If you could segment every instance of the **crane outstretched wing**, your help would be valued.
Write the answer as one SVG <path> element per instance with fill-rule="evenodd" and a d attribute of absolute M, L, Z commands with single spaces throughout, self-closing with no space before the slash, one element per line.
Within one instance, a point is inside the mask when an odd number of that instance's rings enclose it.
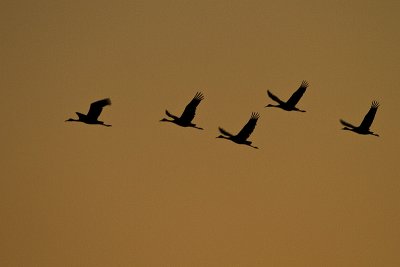
<path fill-rule="evenodd" d="M 253 112 L 251 115 L 251 117 L 247 123 L 237 135 L 238 138 L 244 140 L 245 140 L 250 136 L 254 129 L 260 114 Z"/>
<path fill-rule="evenodd" d="M 377 101 L 373 101 L 371 105 L 370 109 L 366 115 L 365 116 L 359 127 L 363 129 L 368 130 L 370 127 L 374 119 L 376 113 L 379 106 L 379 104 Z"/>
<path fill-rule="evenodd" d="M 88 117 L 94 120 L 98 120 L 97 119 L 101 113 L 104 106 L 111 105 L 111 100 L 108 98 L 91 103 L 87 116 Z"/>
<path fill-rule="evenodd" d="M 357 127 L 341 119 L 340 120 L 341 124 L 348 127 L 353 128 L 357 128 Z"/>
<path fill-rule="evenodd" d="M 230 133 L 223 129 L 223 128 L 220 127 L 218 128 L 219 130 L 222 134 L 227 136 L 230 137 L 234 136 L 234 135 Z"/>
<path fill-rule="evenodd" d="M 299 101 L 305 92 L 307 88 L 309 85 L 307 81 L 303 80 L 300 86 L 292 95 L 288 100 L 287 103 L 290 106 L 295 107 L 296 105 Z"/>
<path fill-rule="evenodd" d="M 267 90 L 267 93 L 270 98 L 276 102 L 280 104 L 282 104 L 285 102 L 283 101 L 273 94 L 271 91 Z"/>
<path fill-rule="evenodd" d="M 201 92 L 197 92 L 193 99 L 191 101 L 185 108 L 180 118 L 183 121 L 190 123 L 193 119 L 195 117 L 196 109 L 199 104 L 204 98 L 203 94 Z"/>

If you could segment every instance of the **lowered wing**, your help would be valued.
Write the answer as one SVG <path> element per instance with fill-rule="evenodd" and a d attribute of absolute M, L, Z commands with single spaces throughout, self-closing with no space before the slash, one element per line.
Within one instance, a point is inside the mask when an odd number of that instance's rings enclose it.
<path fill-rule="evenodd" d="M 341 124 L 348 127 L 353 128 L 357 128 L 357 127 L 341 119 L 340 120 Z"/>
<path fill-rule="evenodd" d="M 268 90 L 267 89 L 267 93 L 270 98 L 276 102 L 280 104 L 284 104 L 285 103 L 281 100 L 271 92 Z"/>
<path fill-rule="evenodd" d="M 227 136 L 232 137 L 233 135 L 222 128 L 220 127 L 218 128 L 220 132 L 221 134 L 222 132 L 222 134 Z"/>
<path fill-rule="evenodd" d="M 170 117 L 174 119 L 180 119 L 178 117 L 172 114 L 167 110 L 165 110 L 165 114 Z"/>

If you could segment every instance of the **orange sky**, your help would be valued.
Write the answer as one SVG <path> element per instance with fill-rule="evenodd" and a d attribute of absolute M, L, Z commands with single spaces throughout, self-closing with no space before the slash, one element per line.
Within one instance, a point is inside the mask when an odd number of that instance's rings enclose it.
<path fill-rule="evenodd" d="M 400 266 L 400 191 L 398 154 L 400 149 L 399 94 L 400 81 L 399 22 L 400 3 L 396 1 L 195 1 L 5 1 L 0 2 L 0 71 L 2 130 L 0 134 L 2 142 L 0 192 L 0 266 L 367 266 Z M 178 116 L 197 91 L 203 92 L 205 98 L 198 107 L 195 122 L 206 130 L 187 129 L 160 122 L 166 108 Z M 289 112 L 263 107 L 271 101 L 265 94 L 268 89 L 286 100 L 303 80 L 311 83 L 299 105 L 307 113 Z M 114 104 L 105 108 L 100 118 L 114 127 L 106 127 L 63 122 L 77 111 L 85 113 L 92 102 L 109 96 Z M 219 125 L 236 134 L 249 119 L 251 112 L 260 112 L 258 124 L 250 139 L 258 150 L 216 138 Z M 358 125 L 368 110 L 373 99 L 382 103 L 371 129 L 382 137 L 364 136 L 341 130 L 340 117 Z"/>

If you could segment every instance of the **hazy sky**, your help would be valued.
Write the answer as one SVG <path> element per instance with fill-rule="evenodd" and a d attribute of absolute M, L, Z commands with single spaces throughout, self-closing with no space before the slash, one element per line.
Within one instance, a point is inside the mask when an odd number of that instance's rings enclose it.
<path fill-rule="evenodd" d="M 0 266 L 7 266 L 384 266 L 400 266 L 400 166 L 398 157 L 400 149 L 400 74 L 400 1 L 310 1 L 13 1 L 0 2 L 0 72 L 2 128 L 0 136 L 2 142 L 0 192 Z M 204 131 L 159 122 L 166 108 L 178 116 L 197 91 L 203 92 L 205 99 L 199 104 L 195 121 Z M 268 89 L 286 100 L 300 84 L 303 79 L 311 84 L 298 106 L 307 113 L 291 112 L 264 108 L 271 100 L 265 95 Z M 114 104 L 105 108 L 100 119 L 114 126 L 108 127 L 63 122 L 77 111 L 85 113 L 91 102 L 109 96 Z M 217 138 L 219 125 L 236 134 L 249 118 L 252 112 L 260 112 L 258 124 L 250 139 L 259 150 Z M 382 137 L 358 135 L 341 129 L 340 118 L 359 125 L 373 99 L 381 103 L 371 129 Z"/>

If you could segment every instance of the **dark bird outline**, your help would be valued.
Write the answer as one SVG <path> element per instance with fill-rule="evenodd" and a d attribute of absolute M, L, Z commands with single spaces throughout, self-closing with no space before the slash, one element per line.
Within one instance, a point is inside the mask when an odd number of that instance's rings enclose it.
<path fill-rule="evenodd" d="M 221 138 L 230 140 L 238 144 L 242 144 L 247 145 L 256 149 L 258 149 L 258 147 L 252 145 L 252 142 L 247 140 L 254 130 L 256 125 L 259 118 L 259 113 L 253 112 L 252 113 L 250 119 L 237 135 L 234 135 L 228 132 L 222 128 L 220 127 L 218 128 L 222 135 L 217 136 L 217 138 Z"/>
<path fill-rule="evenodd" d="M 289 99 L 285 102 L 280 99 L 270 91 L 268 89 L 267 92 L 268 96 L 273 100 L 279 104 L 269 104 L 264 107 L 277 107 L 287 111 L 293 111 L 306 112 L 305 110 L 301 110 L 296 107 L 296 105 L 300 100 L 305 92 L 309 85 L 309 83 L 305 80 L 303 80 L 300 86 L 292 95 Z"/>
<path fill-rule="evenodd" d="M 200 127 L 195 126 L 197 125 L 191 122 L 194 118 L 196 113 L 196 109 L 197 107 L 204 98 L 204 96 L 201 92 L 197 92 L 194 97 L 186 107 L 180 117 L 178 117 L 172 114 L 167 110 L 165 112 L 168 117 L 172 118 L 172 120 L 170 120 L 166 118 L 161 119 L 160 121 L 165 122 L 171 122 L 183 127 L 191 127 L 202 130 L 204 129 Z"/>
<path fill-rule="evenodd" d="M 78 112 L 74 112 L 78 115 L 78 119 L 69 118 L 64 122 L 82 122 L 88 124 L 97 124 L 109 127 L 113 125 L 106 124 L 102 121 L 99 121 L 98 118 L 100 115 L 104 107 L 108 105 L 111 105 L 111 100 L 108 98 L 104 98 L 106 99 L 99 100 L 92 103 L 91 104 L 88 112 L 86 115 Z"/>
<path fill-rule="evenodd" d="M 359 126 L 355 126 L 347 122 L 342 119 L 340 119 L 341 124 L 345 126 L 342 130 L 347 130 L 352 131 L 359 134 L 366 135 L 373 135 L 379 137 L 379 135 L 370 131 L 370 127 L 372 124 L 374 120 L 377 110 L 379 106 L 379 102 L 373 100 L 370 108 L 366 115 L 365 115 L 363 120 Z"/>

